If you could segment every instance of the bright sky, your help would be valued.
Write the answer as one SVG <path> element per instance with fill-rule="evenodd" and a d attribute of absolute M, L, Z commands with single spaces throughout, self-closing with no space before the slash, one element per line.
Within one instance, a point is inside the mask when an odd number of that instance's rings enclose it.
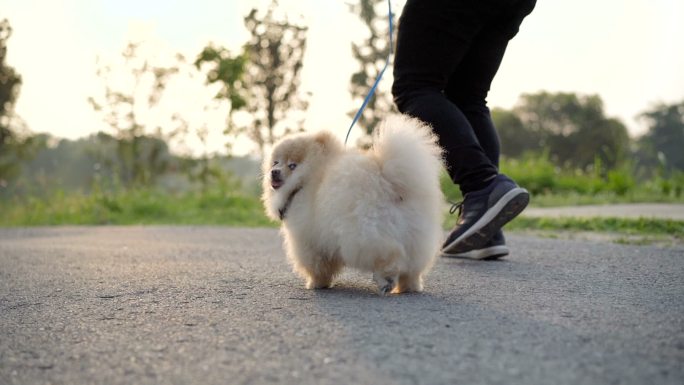
<path fill-rule="evenodd" d="M 161 50 L 180 52 L 193 59 L 209 41 L 237 50 L 248 38 L 242 19 L 251 8 L 267 6 L 268 0 L 0 0 L 0 18 L 8 18 L 14 31 L 8 45 L 8 63 L 22 75 L 23 83 L 16 110 L 34 132 L 48 132 L 58 137 L 77 138 L 107 128 L 86 100 L 102 89 L 96 74 L 96 57 L 113 62 L 130 39 L 146 39 Z M 536 9 L 525 21 L 518 36 L 511 42 L 488 99 L 491 107 L 512 108 L 520 94 L 543 90 L 598 94 L 603 98 L 608 115 L 620 118 L 635 136 L 645 129 L 635 116 L 657 102 L 676 102 L 684 99 L 684 50 L 680 48 L 684 37 L 684 3 L 680 0 L 539 0 Z M 343 138 L 350 121 L 347 112 L 359 106 L 349 96 L 349 79 L 357 64 L 351 56 L 350 44 L 363 38 L 365 32 L 357 17 L 348 11 L 347 0 L 282 0 L 278 3 L 291 15 L 300 15 L 309 28 L 302 88 L 312 93 L 305 127 L 315 130 L 324 128 L 337 131 Z M 211 125 L 211 150 L 222 149 L 221 124 Z M 179 94 L 177 104 L 192 107 L 196 91 Z M 241 141 L 234 149 L 236 153 L 248 153 L 249 146 Z M 392 81 L 389 75 L 380 85 L 388 91 Z M 400 10 L 406 0 L 393 0 L 393 8 Z"/>

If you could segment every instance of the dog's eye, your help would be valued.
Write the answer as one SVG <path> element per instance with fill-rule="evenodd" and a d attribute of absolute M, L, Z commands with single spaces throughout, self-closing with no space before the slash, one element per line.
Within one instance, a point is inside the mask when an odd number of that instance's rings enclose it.
<path fill-rule="evenodd" d="M 288 167 L 290 170 L 294 170 L 297 166 L 297 164 L 295 163 L 290 163 L 288 166 Z"/>

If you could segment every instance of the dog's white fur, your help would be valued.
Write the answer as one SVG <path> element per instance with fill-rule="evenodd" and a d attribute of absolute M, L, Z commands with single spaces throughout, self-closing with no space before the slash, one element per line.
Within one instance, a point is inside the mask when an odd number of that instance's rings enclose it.
<path fill-rule="evenodd" d="M 296 134 L 283 139 L 274 146 L 271 156 L 263 161 L 263 199 L 268 216 L 275 220 L 280 219 L 280 211 L 287 207 L 281 230 L 284 235 L 287 254 L 296 272 L 306 279 L 308 289 L 329 287 L 344 265 L 371 272 L 381 294 L 388 292 L 422 291 L 422 276 L 431 266 L 436 256 L 442 235 L 441 224 L 441 211 L 443 199 L 439 184 L 442 152 L 432 131 L 418 120 L 402 115 L 391 115 L 375 131 L 372 147 L 366 153 L 355 149 L 345 149 L 341 142 L 328 132 Z M 273 189 L 272 170 L 280 170 L 282 184 Z"/>

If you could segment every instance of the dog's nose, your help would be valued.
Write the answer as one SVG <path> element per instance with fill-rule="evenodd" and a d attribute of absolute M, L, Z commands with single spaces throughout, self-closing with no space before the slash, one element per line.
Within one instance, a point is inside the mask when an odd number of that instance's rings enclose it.
<path fill-rule="evenodd" d="M 271 171 L 271 178 L 276 180 L 280 178 L 281 174 L 281 170 L 277 169 L 275 169 Z"/>

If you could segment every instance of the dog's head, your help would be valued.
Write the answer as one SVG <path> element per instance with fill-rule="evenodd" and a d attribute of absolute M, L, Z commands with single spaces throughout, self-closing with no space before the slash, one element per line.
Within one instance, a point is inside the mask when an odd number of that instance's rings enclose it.
<path fill-rule="evenodd" d="M 266 157 L 262 165 L 263 179 L 263 199 L 267 213 L 273 220 L 281 217 L 280 213 L 292 193 L 304 187 L 308 183 L 317 183 L 316 179 L 324 168 L 327 161 L 332 155 L 342 150 L 342 146 L 336 138 L 328 132 L 319 132 L 314 134 L 295 134 L 284 138 L 275 144 L 270 156 Z"/>

